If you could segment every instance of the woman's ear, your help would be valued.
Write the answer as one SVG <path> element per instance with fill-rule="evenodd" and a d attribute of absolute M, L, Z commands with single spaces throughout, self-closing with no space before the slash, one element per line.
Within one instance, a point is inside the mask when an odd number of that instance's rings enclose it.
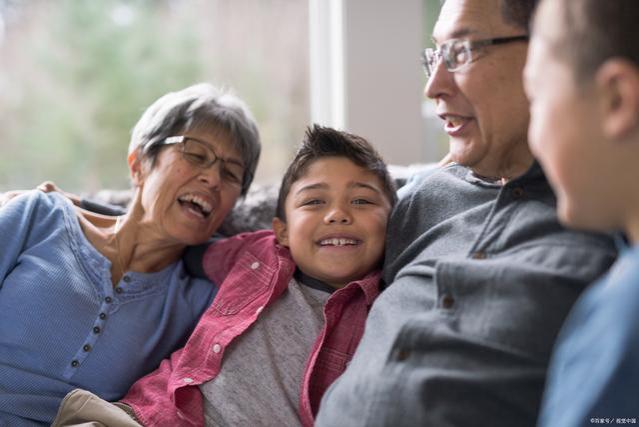
<path fill-rule="evenodd" d="M 142 161 L 138 157 L 138 150 L 134 150 L 128 155 L 127 160 L 129 167 L 131 180 L 136 187 L 140 186 L 143 182 L 142 175 L 143 177 L 142 170 Z"/>
<path fill-rule="evenodd" d="M 272 221 L 272 227 L 279 244 L 286 247 L 289 247 L 288 231 L 287 224 L 278 217 L 274 217 Z"/>
<path fill-rule="evenodd" d="M 639 130 L 639 67 L 629 61 L 622 59 L 612 59 L 604 63 L 597 72 L 596 77 L 597 85 L 603 96 L 603 104 L 602 125 L 606 137 L 612 140 L 623 140 Z"/>

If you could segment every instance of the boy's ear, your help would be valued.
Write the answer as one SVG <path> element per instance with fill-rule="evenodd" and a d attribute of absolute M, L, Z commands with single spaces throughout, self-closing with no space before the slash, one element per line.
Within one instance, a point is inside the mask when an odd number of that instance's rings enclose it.
<path fill-rule="evenodd" d="M 286 247 L 289 247 L 289 243 L 288 232 L 287 224 L 278 217 L 274 217 L 272 221 L 272 227 L 279 244 Z"/>
<path fill-rule="evenodd" d="M 620 59 L 611 59 L 602 65 L 596 74 L 596 81 L 603 94 L 603 128 L 605 136 L 613 140 L 627 139 L 631 134 L 639 132 L 639 67 L 626 60 Z"/>

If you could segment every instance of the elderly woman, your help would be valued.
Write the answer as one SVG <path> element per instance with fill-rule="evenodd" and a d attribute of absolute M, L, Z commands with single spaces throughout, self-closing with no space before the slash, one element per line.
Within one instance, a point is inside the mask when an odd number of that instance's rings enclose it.
<path fill-rule="evenodd" d="M 180 258 L 186 246 L 205 242 L 219 226 L 240 195 L 245 194 L 253 177 L 260 151 L 258 131 L 254 119 L 242 101 L 207 84 L 200 84 L 162 97 L 147 109 L 133 131 L 127 159 L 135 192 L 127 214 L 116 218 L 98 217 L 77 210 L 62 194 L 34 191 L 18 196 L 0 210 L 0 239 L 3 249 L 0 258 L 0 425 L 47 425 L 51 423 L 62 398 L 73 388 L 89 389 L 107 400 L 118 400 L 135 380 L 156 368 L 160 361 L 185 342 L 201 314 L 213 299 L 216 289 L 208 282 L 188 277 Z"/>

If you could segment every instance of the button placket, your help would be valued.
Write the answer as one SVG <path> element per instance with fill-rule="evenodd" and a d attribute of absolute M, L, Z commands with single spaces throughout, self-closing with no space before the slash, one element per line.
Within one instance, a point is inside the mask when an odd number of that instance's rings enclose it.
<path fill-rule="evenodd" d="M 115 309 L 116 302 L 112 295 L 107 295 L 102 297 L 100 306 L 97 311 L 95 321 L 88 332 L 83 344 L 72 358 L 63 373 L 63 377 L 67 379 L 71 378 L 82 365 L 84 361 L 91 353 L 97 341 L 102 334 L 109 314 L 111 312 Z"/>

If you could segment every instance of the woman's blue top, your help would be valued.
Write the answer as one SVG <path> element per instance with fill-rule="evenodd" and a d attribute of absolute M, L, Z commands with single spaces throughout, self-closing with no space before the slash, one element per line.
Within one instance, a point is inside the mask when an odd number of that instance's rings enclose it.
<path fill-rule="evenodd" d="M 127 272 L 116 286 L 112 285 L 110 271 L 111 263 L 89 243 L 81 229 L 77 215 L 72 204 L 59 194 L 34 191 L 15 198 L 0 210 L 0 425 L 20 426 L 49 425 L 55 416 L 60 402 L 67 392 L 75 388 L 87 389 L 110 401 L 122 397 L 135 380 L 155 369 L 162 359 L 183 345 L 203 312 L 213 300 L 217 288 L 208 281 L 192 278 L 186 274 L 181 260 L 156 273 Z"/>

